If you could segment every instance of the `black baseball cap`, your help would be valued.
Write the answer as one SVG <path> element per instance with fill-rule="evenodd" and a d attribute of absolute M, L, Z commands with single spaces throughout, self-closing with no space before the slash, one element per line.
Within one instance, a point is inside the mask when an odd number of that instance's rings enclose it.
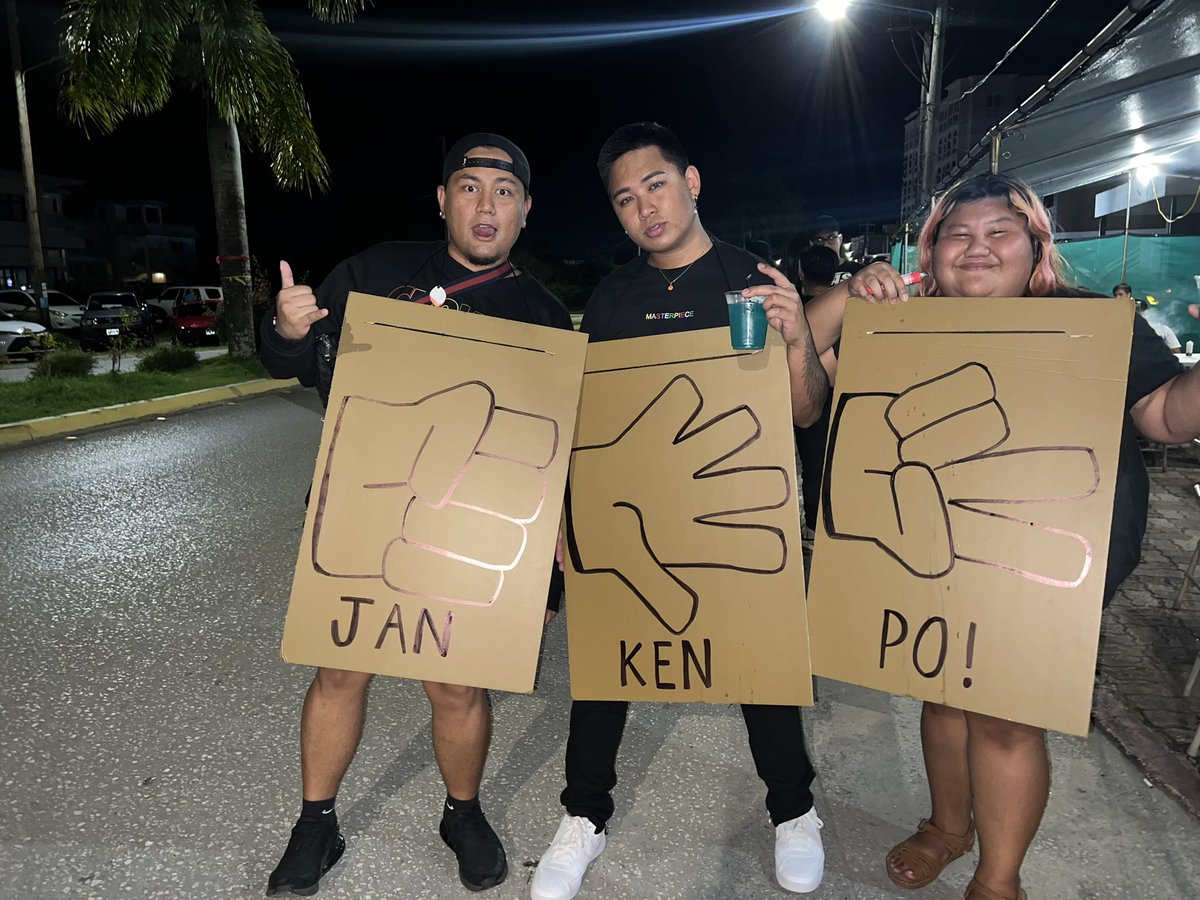
<path fill-rule="evenodd" d="M 504 137 L 493 133 L 471 133 L 457 140 L 447 154 L 443 167 L 442 184 L 446 184 L 454 172 L 460 169 L 470 167 L 485 167 L 499 169 L 513 173 L 521 182 L 528 195 L 530 187 L 530 168 L 526 156 L 516 144 Z M 512 162 L 488 156 L 466 157 L 467 152 L 477 147 L 495 147 L 502 150 L 511 157 Z"/>
<path fill-rule="evenodd" d="M 814 235 L 825 230 L 836 232 L 840 232 L 840 226 L 836 219 L 828 215 L 821 215 L 815 217 L 812 221 L 810 232 Z"/>

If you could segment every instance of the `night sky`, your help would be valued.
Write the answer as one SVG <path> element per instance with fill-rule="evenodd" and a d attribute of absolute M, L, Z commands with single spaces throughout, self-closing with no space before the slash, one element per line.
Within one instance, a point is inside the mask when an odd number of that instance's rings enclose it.
<path fill-rule="evenodd" d="M 619 0 L 569 11 L 565 3 L 380 2 L 351 25 L 320 26 L 299 2 L 261 3 L 271 25 L 295 59 L 331 171 L 331 191 L 316 197 L 276 190 L 264 162 L 243 145 L 251 253 L 267 263 L 283 255 L 316 280 L 341 258 L 380 240 L 440 238 L 434 195 L 443 147 L 470 130 L 498 131 L 519 143 L 531 159 L 534 208 L 519 248 L 549 256 L 579 258 L 630 255 L 595 173 L 595 156 L 604 138 L 623 122 L 653 118 L 678 132 L 702 176 L 701 215 L 710 230 L 734 240 L 755 220 L 798 232 L 810 214 L 832 213 L 850 235 L 860 222 L 895 221 L 898 215 L 904 117 L 918 105 L 919 85 L 904 67 L 918 68 L 916 32 L 899 30 L 928 20 L 860 3 L 848 21 L 834 27 L 804 5 L 728 2 L 630 3 Z M 51 63 L 28 76 L 34 160 L 40 173 L 85 179 L 85 196 L 130 201 L 155 198 L 169 203 L 167 221 L 191 223 L 199 230 L 202 275 L 215 251 L 202 98 L 181 91 L 159 115 L 126 121 L 114 134 L 88 137 L 56 114 L 58 71 Z M 1047 7 L 1052 0 L 958 0 L 951 12 L 945 79 L 986 72 Z M 1122 0 L 1064 0 L 1000 72 L 1050 75 L 1124 7 Z M 61 3 L 22 1 L 25 67 L 54 55 Z M 0 101 L 0 168 L 20 168 L 12 78 L 6 76 Z"/>

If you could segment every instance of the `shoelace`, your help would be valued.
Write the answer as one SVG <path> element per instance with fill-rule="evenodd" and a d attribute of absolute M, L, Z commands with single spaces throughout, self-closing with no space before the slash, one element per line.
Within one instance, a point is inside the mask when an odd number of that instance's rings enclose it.
<path fill-rule="evenodd" d="M 786 830 L 789 832 L 801 831 L 808 835 L 817 835 L 823 827 L 823 821 L 814 815 L 813 817 L 802 816 L 790 821 Z"/>
<path fill-rule="evenodd" d="M 584 842 L 584 830 L 589 820 L 577 821 L 573 819 L 568 822 L 567 831 L 562 840 L 555 840 L 549 863 L 554 864 L 565 864 L 570 862 L 577 851 L 582 851 Z"/>

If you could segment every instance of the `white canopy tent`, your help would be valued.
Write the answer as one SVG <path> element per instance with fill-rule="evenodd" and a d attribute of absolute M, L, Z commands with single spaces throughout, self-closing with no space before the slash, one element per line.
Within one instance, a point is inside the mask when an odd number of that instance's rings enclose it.
<path fill-rule="evenodd" d="M 1024 179 L 1043 195 L 1091 184 L 1154 163 L 1167 175 L 1200 176 L 1200 0 L 1164 0 L 1123 36 L 1101 51 L 1076 75 L 1026 118 L 1003 128 L 997 169 Z M 961 174 L 976 174 L 989 171 L 990 156 L 985 152 Z"/>

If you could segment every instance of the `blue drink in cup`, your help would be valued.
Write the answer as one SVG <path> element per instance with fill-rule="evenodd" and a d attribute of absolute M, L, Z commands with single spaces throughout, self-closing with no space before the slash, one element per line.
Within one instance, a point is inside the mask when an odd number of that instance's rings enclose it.
<path fill-rule="evenodd" d="M 729 317 L 731 346 L 738 350 L 762 350 L 765 345 L 767 321 L 763 306 L 763 297 L 744 297 L 741 291 L 730 291 L 725 293 Z"/>

